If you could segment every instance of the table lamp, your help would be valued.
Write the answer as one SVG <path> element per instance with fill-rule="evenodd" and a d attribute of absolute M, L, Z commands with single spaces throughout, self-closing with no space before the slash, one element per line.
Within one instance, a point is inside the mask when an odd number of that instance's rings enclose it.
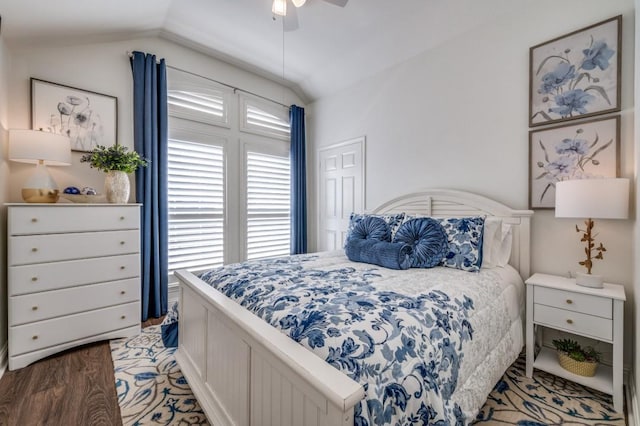
<path fill-rule="evenodd" d="M 25 202 L 32 203 L 56 203 L 59 197 L 59 188 L 47 169 L 47 165 L 56 166 L 66 166 L 71 165 L 71 158 L 70 141 L 68 137 L 53 133 L 35 130 L 10 129 L 9 134 L 9 151 L 8 156 L 11 161 L 36 164 L 35 171 L 24 184 L 22 190 L 22 197 Z"/>
<path fill-rule="evenodd" d="M 587 269 L 587 274 L 576 272 L 576 284 L 588 287 L 603 288 L 603 280 L 601 275 L 592 274 L 593 261 L 597 259 L 601 260 L 606 249 L 601 242 L 596 247 L 595 238 L 597 234 L 593 235 L 594 222 L 592 218 L 607 219 L 624 219 L 628 218 L 629 198 L 629 180 L 622 178 L 594 178 L 588 179 L 561 181 L 556 184 L 555 217 L 560 218 L 586 218 L 585 229 L 580 229 L 576 224 L 576 231 L 583 234 L 580 241 L 586 244 L 585 251 L 586 259 L 578 263 Z"/>

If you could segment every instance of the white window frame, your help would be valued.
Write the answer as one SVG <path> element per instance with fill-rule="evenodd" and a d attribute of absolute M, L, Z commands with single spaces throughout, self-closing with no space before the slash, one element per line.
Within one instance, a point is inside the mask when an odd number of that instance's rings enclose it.
<path fill-rule="evenodd" d="M 290 132 L 281 132 L 252 125 L 248 119 L 248 109 L 251 105 L 288 123 L 289 121 L 289 108 L 244 93 L 238 94 L 239 102 L 240 131 L 260 136 L 264 136 L 289 142 L 290 140 Z"/>
<path fill-rule="evenodd" d="M 228 242 L 229 233 L 228 230 L 229 218 L 228 203 L 229 185 L 228 172 L 228 152 L 229 138 L 215 131 L 215 127 L 209 125 L 191 121 L 176 117 L 169 117 L 169 138 L 188 140 L 197 143 L 206 144 L 221 147 L 223 151 L 223 174 L 224 178 L 223 189 L 223 206 L 222 210 L 223 226 L 223 265 L 228 263 L 230 248 Z M 178 283 L 173 273 L 169 273 L 169 283 Z M 171 220 L 171 213 L 169 210 L 168 215 L 168 220 Z M 202 270 L 192 270 L 193 273 L 202 272 Z"/>

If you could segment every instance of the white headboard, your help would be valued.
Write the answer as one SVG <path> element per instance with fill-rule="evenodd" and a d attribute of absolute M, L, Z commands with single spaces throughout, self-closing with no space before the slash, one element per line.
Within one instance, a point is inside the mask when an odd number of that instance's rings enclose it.
<path fill-rule="evenodd" d="M 378 214 L 404 212 L 413 215 L 440 217 L 483 216 L 495 216 L 503 219 L 503 223 L 512 225 L 513 243 L 511 257 L 509 262 L 520 274 L 523 279 L 527 279 L 530 274 L 530 219 L 533 214 L 532 210 L 514 210 L 498 202 L 480 195 L 455 190 L 439 189 L 431 189 L 401 196 L 385 203 L 371 212 Z"/>

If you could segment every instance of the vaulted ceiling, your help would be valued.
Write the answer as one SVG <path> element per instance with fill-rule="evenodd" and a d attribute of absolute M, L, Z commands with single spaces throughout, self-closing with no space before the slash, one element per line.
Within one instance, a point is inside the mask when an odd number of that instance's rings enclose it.
<path fill-rule="evenodd" d="M 485 25 L 499 15 L 513 11 L 529 0 L 350 0 L 346 7 L 341 8 L 321 0 L 308 0 L 297 12 L 300 27 L 296 31 L 284 32 L 282 18 L 274 16 L 271 11 L 271 0 L 95 0 L 88 1 L 68 0 L 3 0 L 0 9 L 2 20 L 2 33 L 8 45 L 43 44 L 80 41 L 101 41 L 143 34 L 156 34 L 200 50 L 273 79 L 284 79 L 288 85 L 302 92 L 307 99 L 313 100 L 348 86 L 462 34 L 479 25 Z"/>

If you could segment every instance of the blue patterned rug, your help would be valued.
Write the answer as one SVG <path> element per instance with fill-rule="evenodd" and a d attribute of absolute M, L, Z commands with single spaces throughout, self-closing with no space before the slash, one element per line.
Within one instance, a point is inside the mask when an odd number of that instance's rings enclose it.
<path fill-rule="evenodd" d="M 110 341 L 115 371 L 116 388 L 124 426 L 150 425 L 209 425 L 201 408 L 192 393 L 173 356 L 175 349 L 164 347 L 160 335 L 160 326 L 146 327 L 138 337 Z M 475 424 L 531 426 L 558 425 L 611 425 L 622 426 L 626 424 L 623 416 L 613 410 L 610 396 L 598 392 L 542 372 L 536 371 L 534 379 L 525 377 L 525 362 L 522 356 L 509 369 L 495 387 L 479 414 Z"/>

